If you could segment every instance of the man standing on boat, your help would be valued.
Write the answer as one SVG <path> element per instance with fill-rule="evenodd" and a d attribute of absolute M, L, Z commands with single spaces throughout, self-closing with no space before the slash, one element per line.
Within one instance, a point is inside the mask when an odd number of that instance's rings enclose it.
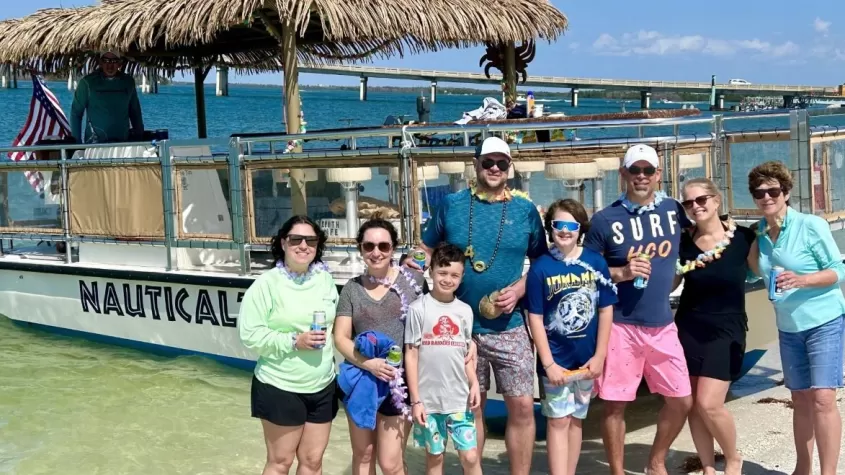
<path fill-rule="evenodd" d="M 647 471 L 648 475 L 667 475 L 665 459 L 671 445 L 682 429 L 692 404 L 691 389 L 686 362 L 669 304 L 682 229 L 691 225 L 680 203 L 656 189 L 662 177 L 657 152 L 647 145 L 635 145 L 627 150 L 619 173 L 628 190 L 614 203 L 594 215 L 584 245 L 604 255 L 618 289 L 618 303 L 614 308 L 614 320 L 603 374 L 596 383 L 599 397 L 604 400 L 602 434 L 611 474 L 624 475 L 625 408 L 628 402 L 634 401 L 642 378 L 646 378 L 650 391 L 664 396 L 665 403 L 658 416 L 657 431 L 649 457 Z"/>
<path fill-rule="evenodd" d="M 524 193 L 510 190 L 507 186 L 508 169 L 513 165 L 508 144 L 500 138 L 491 137 L 484 140 L 475 159 L 476 186 L 446 196 L 422 234 L 422 248 L 426 254 L 426 262 L 430 261 L 432 249 L 444 241 L 466 250 L 467 272 L 455 295 L 474 310 L 473 335 L 477 348 L 477 368 L 481 394 L 481 406 L 476 412 L 479 454 L 482 454 L 485 437 L 483 416 L 491 381 L 491 368 L 496 380 L 496 391 L 503 395 L 508 414 L 506 442 L 511 475 L 527 475 L 530 469 L 535 437 L 534 407 L 534 351 L 519 303 L 525 293 L 525 278 L 523 274 L 525 258 L 537 258 L 548 250 L 541 218 L 534 205 Z M 417 267 L 413 260 L 407 259 L 409 267 Z"/>
<path fill-rule="evenodd" d="M 121 71 L 122 59 L 117 52 L 107 51 L 100 56 L 98 70 L 86 76 L 79 81 L 72 104 L 70 122 L 72 135 L 80 143 L 114 143 L 140 139 L 144 130 L 143 118 L 135 82 L 133 77 Z M 88 116 L 83 126 L 83 115 Z"/>

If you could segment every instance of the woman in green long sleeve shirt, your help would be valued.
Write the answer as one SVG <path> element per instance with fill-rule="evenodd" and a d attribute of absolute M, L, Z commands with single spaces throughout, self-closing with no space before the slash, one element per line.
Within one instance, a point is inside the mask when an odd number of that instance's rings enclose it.
<path fill-rule="evenodd" d="M 332 421 L 338 412 L 333 339 L 325 337 L 332 331 L 338 295 L 333 278 L 321 260 L 327 235 L 307 216 L 294 216 L 285 223 L 272 241 L 271 249 L 277 263 L 276 268 L 259 276 L 245 293 L 239 317 L 239 331 L 242 342 L 259 355 L 252 383 L 251 398 L 252 416 L 261 419 L 268 451 L 264 474 L 288 473 L 295 457 L 298 461 L 298 474 L 321 474 L 322 459 L 329 439 Z M 311 328 L 315 312 L 325 314 L 325 329 L 315 331 Z"/>

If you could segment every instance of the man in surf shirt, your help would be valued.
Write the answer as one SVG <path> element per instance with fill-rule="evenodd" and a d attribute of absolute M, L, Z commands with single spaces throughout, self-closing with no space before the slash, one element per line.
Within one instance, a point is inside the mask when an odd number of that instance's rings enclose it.
<path fill-rule="evenodd" d="M 649 474 L 666 475 L 665 459 L 671 444 L 683 428 L 692 403 L 690 383 L 685 359 L 669 304 L 682 230 L 690 224 L 680 203 L 656 189 L 662 176 L 657 151 L 646 145 L 635 145 L 627 150 L 619 173 L 627 191 L 617 201 L 594 215 L 584 245 L 604 255 L 618 289 L 618 302 L 614 309 L 614 318 L 604 372 L 596 382 L 599 396 L 604 400 L 603 437 L 612 475 L 623 474 L 624 428 L 624 412 L 627 402 L 633 401 L 642 378 L 646 378 L 650 391 L 664 396 L 666 407 L 660 413 L 657 432 L 648 463 Z M 639 284 L 637 276 L 645 280 L 645 286 Z"/>

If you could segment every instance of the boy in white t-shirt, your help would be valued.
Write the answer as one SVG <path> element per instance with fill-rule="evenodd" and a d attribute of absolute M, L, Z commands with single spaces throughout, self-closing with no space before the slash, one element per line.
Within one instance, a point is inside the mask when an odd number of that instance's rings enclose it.
<path fill-rule="evenodd" d="M 405 368 L 414 421 L 414 441 L 427 449 L 426 474 L 443 474 L 443 459 L 448 435 L 458 451 L 465 475 L 478 475 L 482 473 L 477 448 L 477 433 L 472 410 L 477 408 L 480 402 L 480 394 L 474 361 L 465 364 L 465 358 L 472 345 L 472 309 L 454 296 L 463 276 L 465 256 L 463 251 L 451 244 L 441 244 L 432 252 L 430 274 L 434 285 L 430 293 L 416 300 L 410 305 L 405 330 Z"/>

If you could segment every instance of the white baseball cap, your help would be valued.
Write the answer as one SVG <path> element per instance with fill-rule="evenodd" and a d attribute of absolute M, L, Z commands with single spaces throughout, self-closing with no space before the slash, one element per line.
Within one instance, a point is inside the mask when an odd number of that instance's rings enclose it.
<path fill-rule="evenodd" d="M 120 53 L 114 50 L 103 50 L 105 51 L 101 51 L 99 57 L 101 58 L 106 55 L 109 54 L 113 55 L 116 59 L 121 59 L 122 57 Z"/>
<path fill-rule="evenodd" d="M 511 155 L 509 145 L 503 140 L 497 137 L 488 137 L 483 141 L 480 152 L 478 156 L 480 157 L 491 154 L 502 154 L 511 159 Z"/>
<path fill-rule="evenodd" d="M 645 161 L 655 168 L 659 168 L 659 160 L 658 155 L 655 149 L 647 145 L 639 144 L 629 148 L 626 153 L 623 160 L 623 167 L 628 168 L 635 163 L 639 161 Z"/>

